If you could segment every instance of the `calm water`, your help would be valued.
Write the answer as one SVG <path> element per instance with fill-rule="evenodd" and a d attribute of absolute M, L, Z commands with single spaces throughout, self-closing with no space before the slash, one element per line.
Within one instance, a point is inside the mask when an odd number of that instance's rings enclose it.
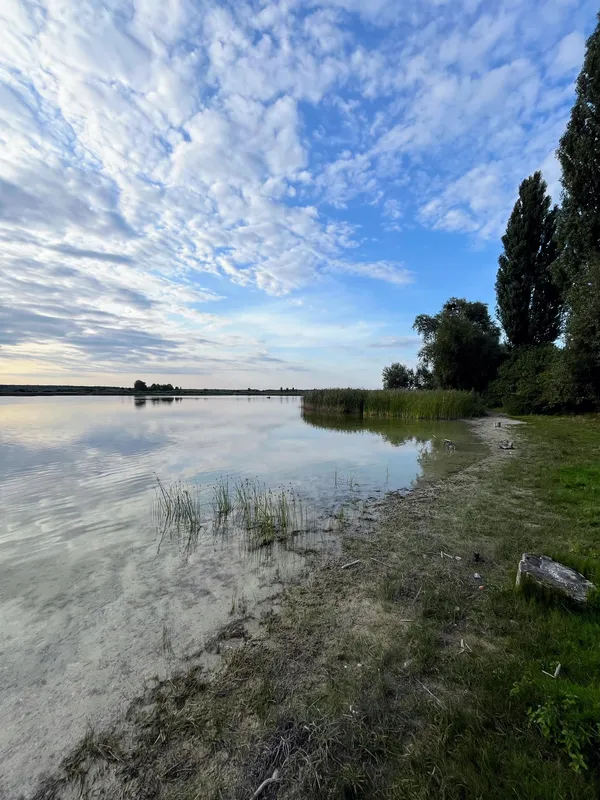
<path fill-rule="evenodd" d="M 196 551 L 184 559 L 177 547 L 164 546 L 158 554 L 154 511 L 157 481 L 183 480 L 207 491 L 222 476 L 257 479 L 271 487 L 292 486 L 322 521 L 341 508 L 355 509 L 361 501 L 413 485 L 416 480 L 456 468 L 480 449 L 461 423 L 407 425 L 391 421 L 303 420 L 299 398 L 224 397 L 138 402 L 130 397 L 48 398 L 0 398 L 0 718 L 4 721 L 0 729 L 0 796 L 14 797 L 17 790 L 28 789 L 39 773 L 53 766 L 83 732 L 87 721 L 103 724 L 138 691 L 143 678 L 164 674 L 169 665 L 164 648 L 164 631 L 168 631 L 178 663 L 198 652 L 211 629 L 228 619 L 230 608 L 242 599 L 250 606 L 272 595 L 275 587 L 306 566 L 300 547 L 250 553 L 236 537 L 201 536 Z M 310 546 L 335 547 L 335 532 L 313 532 Z M 444 436 L 457 442 L 455 455 L 443 451 Z"/>

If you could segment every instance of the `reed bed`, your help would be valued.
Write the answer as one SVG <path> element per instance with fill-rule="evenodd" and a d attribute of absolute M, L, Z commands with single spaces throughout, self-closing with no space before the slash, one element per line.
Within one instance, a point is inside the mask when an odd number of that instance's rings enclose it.
<path fill-rule="evenodd" d="M 324 389 L 308 391 L 303 397 L 303 409 L 307 412 L 339 415 L 352 414 L 360 416 L 389 417 L 407 420 L 449 420 L 483 415 L 484 407 L 480 396 L 472 392 L 449 390 L 371 390 L 349 389 Z"/>

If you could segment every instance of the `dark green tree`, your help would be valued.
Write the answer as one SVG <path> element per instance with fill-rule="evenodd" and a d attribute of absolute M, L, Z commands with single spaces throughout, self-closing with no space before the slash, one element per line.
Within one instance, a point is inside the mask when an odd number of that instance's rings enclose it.
<path fill-rule="evenodd" d="M 590 256 L 600 253 L 600 14 L 598 25 L 588 40 L 583 66 L 576 83 L 576 98 L 566 130 L 560 141 L 557 153 L 562 169 L 563 198 L 559 222 L 559 240 L 562 250 L 559 265 L 559 274 L 567 289 L 571 286 L 579 270 Z"/>
<path fill-rule="evenodd" d="M 398 362 L 394 362 L 389 366 L 384 368 L 382 373 L 383 389 L 404 389 L 413 388 L 415 381 L 415 375 L 413 370 Z"/>
<path fill-rule="evenodd" d="M 562 169 L 563 200 L 559 221 L 559 241 L 561 248 L 558 273 L 561 278 L 566 301 L 565 348 L 565 366 L 572 381 L 571 390 L 574 406 L 581 408 L 597 407 L 600 402 L 600 124 L 600 14 L 597 26 L 587 42 L 585 58 L 576 86 L 576 98 L 566 130 L 561 140 L 557 153 Z"/>
<path fill-rule="evenodd" d="M 415 374 L 414 385 L 416 389 L 425 390 L 430 390 L 435 388 L 435 379 L 432 372 L 428 367 L 421 363 L 416 367 Z"/>
<path fill-rule="evenodd" d="M 486 303 L 470 302 L 465 299 L 451 298 L 436 316 L 418 315 L 413 327 L 422 337 L 424 341 L 420 356 L 423 366 L 431 368 L 436 385 L 443 388 L 483 391 L 495 374 L 503 354 L 500 342 L 500 328 L 491 320 Z"/>
<path fill-rule="evenodd" d="M 569 312 L 565 328 L 565 360 L 572 380 L 573 406 L 583 409 L 595 408 L 600 401 L 600 256 L 587 259 L 578 271 L 568 292 Z"/>
<path fill-rule="evenodd" d="M 148 388 L 147 387 L 146 383 L 143 381 L 139 379 L 135 381 L 134 386 L 134 390 L 137 391 L 144 391 Z"/>
<path fill-rule="evenodd" d="M 561 294 L 553 275 L 553 265 L 557 257 L 556 230 L 558 206 L 551 207 L 551 199 L 547 192 L 547 185 L 539 171 L 523 181 L 519 188 L 519 196 L 511 214 L 506 231 L 502 239 L 504 250 L 500 257 L 496 282 L 497 312 L 509 344 L 514 347 L 542 344 L 555 341 L 560 333 L 562 301 Z"/>

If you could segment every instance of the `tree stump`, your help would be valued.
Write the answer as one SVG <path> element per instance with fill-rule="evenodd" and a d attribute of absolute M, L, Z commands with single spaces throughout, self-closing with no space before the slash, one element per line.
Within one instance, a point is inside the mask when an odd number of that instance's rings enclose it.
<path fill-rule="evenodd" d="M 586 603 L 589 592 L 596 588 L 594 584 L 584 577 L 581 573 L 546 556 L 540 556 L 524 553 L 519 564 L 516 581 L 516 586 L 521 587 L 525 580 L 531 581 L 541 586 L 570 598 L 579 603 Z"/>

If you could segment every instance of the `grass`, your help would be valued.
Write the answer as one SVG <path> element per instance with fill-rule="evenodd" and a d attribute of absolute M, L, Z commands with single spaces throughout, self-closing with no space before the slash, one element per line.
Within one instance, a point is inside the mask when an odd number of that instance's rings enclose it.
<path fill-rule="evenodd" d="M 157 489 L 154 510 L 155 523 L 159 532 L 159 552 L 167 534 L 171 541 L 176 540 L 183 555 L 188 556 L 196 549 L 200 533 L 205 524 L 203 517 L 200 489 L 197 485 L 187 485 L 180 481 L 169 484 L 163 482 L 157 477 Z"/>
<path fill-rule="evenodd" d="M 406 420 L 421 420 L 457 419 L 477 416 L 484 412 L 480 397 L 472 392 L 441 390 L 423 391 L 399 390 L 325 389 L 306 392 L 303 399 L 303 407 L 305 411 L 320 414 L 356 414 L 360 416 L 391 417 Z"/>
<path fill-rule="evenodd" d="M 308 797 L 329 800 L 477 800 L 593 800 L 600 785 L 600 611 L 596 600 L 583 610 L 533 594 L 515 593 L 514 579 L 521 552 L 530 551 L 556 556 L 600 583 L 596 472 L 600 463 L 600 420 L 596 418 L 534 419 L 510 435 L 517 445 L 514 454 L 493 449 L 494 457 L 465 469 L 434 487 L 424 486 L 405 498 L 391 497 L 380 523 L 371 530 L 348 530 L 339 564 L 311 572 L 310 581 L 288 588 L 279 613 L 265 612 L 262 622 L 263 643 L 250 641 L 225 655 L 222 669 L 211 679 L 199 668 L 186 669 L 151 687 L 131 708 L 122 729 L 90 734 L 59 771 L 41 786 L 34 800 L 62 800 L 81 790 L 81 797 L 244 800 L 277 768 L 282 779 L 262 793 L 267 800 L 297 800 Z M 232 628 L 238 641 L 244 639 L 244 615 Z M 343 571 L 339 565 L 354 560 L 356 565 Z"/>

